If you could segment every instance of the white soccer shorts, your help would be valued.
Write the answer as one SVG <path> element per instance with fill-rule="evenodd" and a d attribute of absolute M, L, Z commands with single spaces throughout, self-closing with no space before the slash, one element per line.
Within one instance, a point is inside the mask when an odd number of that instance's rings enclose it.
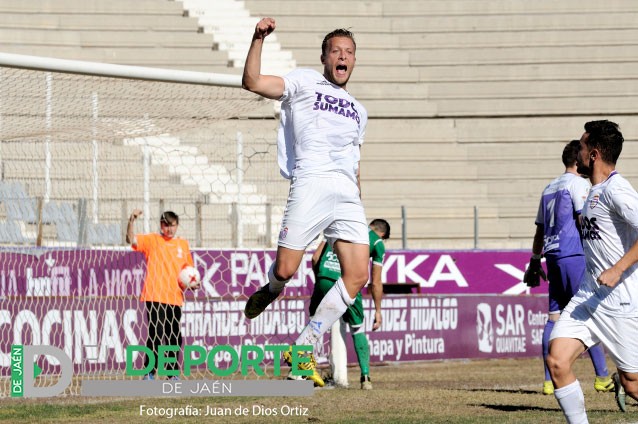
<path fill-rule="evenodd" d="M 588 348 L 598 343 L 602 343 L 607 353 L 620 370 L 631 373 L 638 373 L 638 317 L 622 317 L 612 316 L 595 311 L 592 315 L 584 305 L 575 306 L 570 302 L 557 321 L 551 334 L 550 340 L 557 338 L 571 338 L 581 340 Z"/>
<path fill-rule="evenodd" d="M 369 244 L 368 228 L 363 206 L 357 185 L 345 175 L 336 172 L 328 175 L 315 175 L 293 178 L 283 218 L 277 245 L 296 250 L 305 250 L 310 243 L 323 231 L 325 238 L 331 243 L 337 240 L 342 240 L 360 244 Z"/>

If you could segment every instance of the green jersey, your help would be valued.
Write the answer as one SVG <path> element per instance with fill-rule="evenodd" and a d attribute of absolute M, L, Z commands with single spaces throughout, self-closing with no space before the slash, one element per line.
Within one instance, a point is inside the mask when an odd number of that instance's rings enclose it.
<path fill-rule="evenodd" d="M 340 264 L 336 254 L 329 243 L 325 243 L 322 253 L 315 270 L 317 279 L 325 278 L 330 280 L 335 281 L 341 276 Z M 370 257 L 374 265 L 382 266 L 385 253 L 385 247 L 382 240 L 373 230 L 369 230 L 369 241 Z"/>

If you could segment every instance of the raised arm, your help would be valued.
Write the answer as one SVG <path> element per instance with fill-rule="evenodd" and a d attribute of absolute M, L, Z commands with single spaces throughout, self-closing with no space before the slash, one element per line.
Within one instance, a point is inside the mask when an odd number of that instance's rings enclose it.
<path fill-rule="evenodd" d="M 284 90 L 284 81 L 281 77 L 261 74 L 261 55 L 264 41 L 267 36 L 275 30 L 275 20 L 267 17 L 260 20 L 256 25 L 245 63 L 242 80 L 242 85 L 244 89 L 260 95 L 267 98 L 276 100 L 282 97 Z"/>
<path fill-rule="evenodd" d="M 137 242 L 134 231 L 134 224 L 137 218 L 142 215 L 142 210 L 138 209 L 134 209 L 131 214 L 127 225 L 126 242 L 132 245 L 136 245 Z"/>

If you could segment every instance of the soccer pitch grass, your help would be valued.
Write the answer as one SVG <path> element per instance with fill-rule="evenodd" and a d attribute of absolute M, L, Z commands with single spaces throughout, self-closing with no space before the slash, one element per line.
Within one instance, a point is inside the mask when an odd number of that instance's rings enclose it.
<path fill-rule="evenodd" d="M 564 419 L 554 397 L 541 395 L 543 372 L 541 358 L 529 359 L 515 359 L 423 362 L 371 367 L 371 375 L 374 386 L 372 391 L 359 390 L 358 368 L 349 368 L 350 389 L 317 389 L 312 397 L 287 398 L 259 397 L 133 398 L 107 398 L 69 397 L 19 400 L 4 398 L 0 401 L 0 422 L 14 423 L 25 422 L 62 423 L 177 423 L 188 422 L 251 423 L 513 423 L 521 424 L 564 423 Z M 593 387 L 594 375 L 590 359 L 585 356 L 577 361 L 575 371 L 583 387 L 590 423 L 623 423 L 638 422 L 638 404 L 629 398 L 627 413 L 618 412 L 613 393 L 596 393 Z M 198 408 L 203 412 L 208 408 L 249 408 L 249 415 L 168 417 L 140 413 L 143 404 L 145 408 L 174 408 L 185 407 Z M 277 415 L 253 415 L 253 411 L 268 410 L 277 411 Z"/>

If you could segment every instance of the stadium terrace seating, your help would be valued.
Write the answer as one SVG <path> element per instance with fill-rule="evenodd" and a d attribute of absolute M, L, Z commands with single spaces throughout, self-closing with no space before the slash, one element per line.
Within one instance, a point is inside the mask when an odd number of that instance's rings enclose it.
<path fill-rule="evenodd" d="M 183 9 L 180 3 L 170 1 L 144 0 L 132 2 L 124 1 L 97 1 L 65 0 L 52 2 L 40 0 L 29 2 L 11 0 L 0 3 L 0 34 L 3 40 L 2 52 L 17 53 L 132 65 L 206 71 L 229 72 L 227 53 L 212 50 L 212 43 L 205 35 L 197 33 L 196 20 L 182 16 Z"/>
<path fill-rule="evenodd" d="M 559 157 L 566 142 L 581 135 L 585 120 L 606 118 L 618 121 L 628 141 L 618 165 L 620 171 L 635 181 L 636 153 L 631 141 L 636 138 L 637 122 L 632 112 L 638 86 L 634 48 L 638 41 L 637 4 L 626 0 L 602 4 L 594 1 L 554 1 L 519 2 L 508 0 L 351 1 L 332 8 L 325 2 L 300 3 L 289 0 L 246 0 L 253 16 L 274 16 L 278 22 L 277 32 L 283 48 L 291 49 L 299 66 L 319 67 L 316 58 L 322 35 L 338 26 L 351 29 L 358 39 L 357 68 L 348 89 L 367 106 L 372 117 L 362 155 L 362 179 L 363 195 L 368 217 L 385 216 L 398 228 L 402 222 L 398 204 L 406 207 L 409 247 L 472 248 L 474 205 L 478 211 L 479 247 L 506 248 L 530 248 L 538 197 L 543 187 L 564 169 Z M 388 244 L 401 245 L 397 237 Z"/>
<path fill-rule="evenodd" d="M 362 194 L 369 218 L 386 217 L 395 229 L 389 247 L 401 247 L 401 206 L 406 207 L 408 248 L 473 248 L 476 213 L 478 217 L 478 248 L 530 248 L 538 199 L 543 186 L 564 170 L 559 156 L 566 141 L 580 137 L 586 120 L 607 118 L 619 122 L 627 141 L 617 168 L 638 187 L 638 150 L 635 146 L 638 129 L 635 107 L 638 94 L 638 60 L 634 50 L 638 42 L 638 4 L 632 0 L 576 0 L 523 2 L 512 0 L 350 0 L 341 2 L 281 0 L 218 1 L 216 14 L 205 11 L 200 0 L 169 1 L 155 0 L 101 2 L 97 0 L 28 1 L 13 0 L 0 2 L 0 32 L 2 51 L 117 63 L 239 74 L 254 22 L 263 15 L 277 18 L 276 38 L 266 53 L 280 75 L 291 65 L 318 68 L 322 35 L 339 26 L 353 30 L 358 44 L 357 67 L 347 88 L 368 108 L 370 120 L 362 155 Z M 182 133 L 180 140 L 236 176 L 235 141 L 237 131 L 243 133 L 245 160 L 244 184 L 251 187 L 250 196 L 272 206 L 270 232 L 275 233 L 288 188 L 276 170 L 274 141 L 277 123 L 270 109 L 264 108 L 252 112 L 251 118 L 218 123 L 212 133 Z M 141 204 L 140 173 L 141 153 L 132 146 L 112 144 L 103 165 L 106 172 L 101 180 L 101 219 L 108 223 L 121 222 L 123 198 L 127 209 Z M 192 218 L 203 193 L 176 174 L 169 174 L 166 164 L 154 164 L 151 171 L 153 178 L 151 210 L 154 218 L 162 205 L 171 206 L 179 214 Z M 202 202 L 203 245 L 231 246 L 234 207 L 221 195 Z M 28 155 L 11 154 L 10 143 L 2 143 L 5 180 L 25 182 L 29 196 L 36 196 L 41 165 L 27 166 Z M 84 165 L 72 170 L 53 164 L 55 200 L 69 203 L 90 190 L 90 182 L 75 182 L 91 170 Z M 244 208 L 261 240 L 245 241 L 250 246 L 263 245 L 267 225 L 263 207 Z M 182 222 L 182 235 L 194 241 L 196 237 L 193 219 Z M 1 227 L 0 238 L 11 230 Z"/>

